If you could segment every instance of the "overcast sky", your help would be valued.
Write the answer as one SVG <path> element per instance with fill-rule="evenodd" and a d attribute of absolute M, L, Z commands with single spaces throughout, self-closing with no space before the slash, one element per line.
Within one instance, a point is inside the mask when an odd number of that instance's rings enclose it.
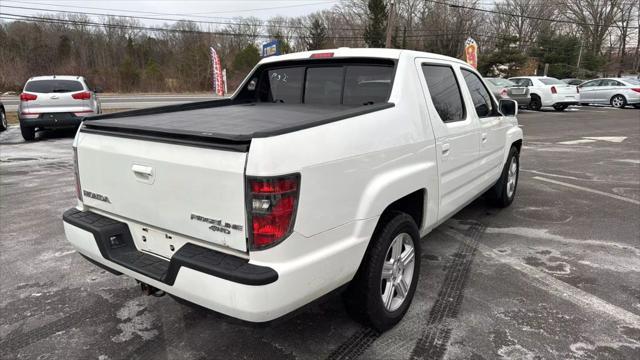
<path fill-rule="evenodd" d="M 30 15 L 52 15 L 56 12 L 44 11 L 40 9 L 128 15 L 133 16 L 175 18 L 187 18 L 193 20 L 215 21 L 240 16 L 246 17 L 253 16 L 264 19 L 279 15 L 284 16 L 295 16 L 304 15 L 323 9 L 327 9 L 336 4 L 339 0 L 0 0 L 0 13 L 7 14 Z M 163 21 L 140 19 L 146 25 L 161 25 Z M 20 9 L 14 7 L 23 7 L 29 9 Z"/>

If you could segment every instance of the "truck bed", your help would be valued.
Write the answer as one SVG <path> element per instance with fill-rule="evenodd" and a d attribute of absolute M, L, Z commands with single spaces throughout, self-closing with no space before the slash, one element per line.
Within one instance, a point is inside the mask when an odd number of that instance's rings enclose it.
<path fill-rule="evenodd" d="M 83 131 L 126 136 L 147 136 L 197 142 L 225 143 L 229 144 L 248 143 L 251 139 L 278 135 L 320 125 L 363 114 L 392 107 L 393 103 L 382 103 L 355 107 L 351 106 L 269 103 L 230 104 L 226 99 L 200 103 L 196 103 L 102 115 L 85 119 Z"/>

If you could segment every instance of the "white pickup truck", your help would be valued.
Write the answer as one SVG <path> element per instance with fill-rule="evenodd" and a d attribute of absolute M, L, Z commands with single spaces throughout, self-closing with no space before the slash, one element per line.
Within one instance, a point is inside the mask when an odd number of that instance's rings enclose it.
<path fill-rule="evenodd" d="M 507 207 L 515 197 L 523 134 L 516 121 L 517 104 L 512 100 L 495 100 L 477 72 L 461 60 L 428 53 L 388 49 L 340 49 L 298 53 L 262 59 L 231 98 L 95 116 L 85 120 L 74 141 L 78 204 L 63 214 L 65 234 L 78 252 L 97 265 L 136 278 L 148 292 L 160 290 L 186 301 L 250 322 L 264 322 L 278 318 L 335 290 L 344 290 L 345 303 L 353 316 L 382 331 L 394 326 L 406 313 L 418 284 L 422 237 L 483 193 L 496 206 Z"/>

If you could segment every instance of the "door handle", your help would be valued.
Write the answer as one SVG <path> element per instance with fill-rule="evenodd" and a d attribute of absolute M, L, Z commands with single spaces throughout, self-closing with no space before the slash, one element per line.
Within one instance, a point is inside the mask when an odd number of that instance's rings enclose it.
<path fill-rule="evenodd" d="M 146 166 L 134 164 L 131 169 L 136 175 L 144 177 L 152 177 L 153 175 L 153 168 L 149 166 Z"/>
<path fill-rule="evenodd" d="M 450 144 L 448 143 L 444 143 L 442 146 L 442 154 L 443 156 L 447 156 L 450 152 Z"/>
<path fill-rule="evenodd" d="M 481 135 L 481 139 L 484 144 L 487 140 L 487 133 L 482 133 Z"/>

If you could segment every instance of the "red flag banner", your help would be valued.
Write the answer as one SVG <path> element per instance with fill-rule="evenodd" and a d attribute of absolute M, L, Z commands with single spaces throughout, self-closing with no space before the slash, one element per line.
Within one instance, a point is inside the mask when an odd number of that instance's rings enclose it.
<path fill-rule="evenodd" d="M 212 62 L 212 74 L 213 92 L 220 96 L 224 96 L 224 86 L 223 77 L 220 58 L 219 56 L 213 47 L 210 47 L 211 58 Z"/>

